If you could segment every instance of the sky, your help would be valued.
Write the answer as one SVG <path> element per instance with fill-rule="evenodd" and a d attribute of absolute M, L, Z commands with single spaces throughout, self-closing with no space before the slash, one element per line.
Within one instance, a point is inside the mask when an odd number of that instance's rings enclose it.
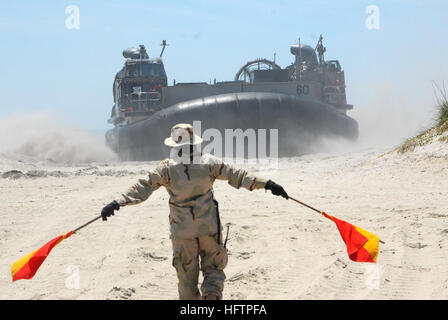
<path fill-rule="evenodd" d="M 348 102 L 355 106 L 353 113 L 370 117 L 372 107 L 379 113 L 386 113 L 393 108 L 397 117 L 404 113 L 403 122 L 415 122 L 427 118 L 435 101 L 434 82 L 440 86 L 447 80 L 448 64 L 448 0 L 434 1 L 394 0 L 312 1 L 272 0 L 266 1 L 244 0 L 137 1 L 87 0 L 89 1 L 1 1 L 0 6 L 0 97 L 0 117 L 6 118 L 12 115 L 46 111 L 53 113 L 69 124 L 101 135 L 112 126 L 107 123 L 113 103 L 112 84 L 115 75 L 123 65 L 122 50 L 144 44 L 152 58 L 160 54 L 162 40 L 166 39 L 169 45 L 163 56 L 169 83 L 218 80 L 232 80 L 238 69 L 247 61 L 257 58 L 273 59 L 275 51 L 278 65 L 285 67 L 294 62 L 288 47 L 299 40 L 314 47 L 320 34 L 323 34 L 327 60 L 338 58 L 345 72 Z M 79 29 L 68 29 L 66 23 L 73 12 L 65 12 L 71 4 L 79 8 Z M 372 4 L 379 9 L 378 28 L 366 28 L 366 22 L 373 13 L 366 9 Z"/>

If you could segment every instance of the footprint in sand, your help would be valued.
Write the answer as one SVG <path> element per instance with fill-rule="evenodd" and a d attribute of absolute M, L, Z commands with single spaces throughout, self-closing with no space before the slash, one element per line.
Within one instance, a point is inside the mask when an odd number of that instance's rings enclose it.
<path fill-rule="evenodd" d="M 137 258 L 143 258 L 145 262 L 152 261 L 164 261 L 168 259 L 168 257 L 162 256 L 160 256 L 154 253 L 149 251 L 148 248 L 139 248 L 137 251 L 137 253 L 132 253 L 128 256 L 131 260 L 131 262 L 135 262 Z"/>
<path fill-rule="evenodd" d="M 114 298 L 128 299 L 132 297 L 132 295 L 137 291 L 133 288 L 123 288 L 114 286 L 109 292 L 113 292 L 111 293 L 116 297 Z"/>
<path fill-rule="evenodd" d="M 235 257 L 238 259 L 246 260 L 247 259 L 251 258 L 252 256 L 255 252 L 253 251 L 251 252 L 239 252 L 237 256 Z"/>

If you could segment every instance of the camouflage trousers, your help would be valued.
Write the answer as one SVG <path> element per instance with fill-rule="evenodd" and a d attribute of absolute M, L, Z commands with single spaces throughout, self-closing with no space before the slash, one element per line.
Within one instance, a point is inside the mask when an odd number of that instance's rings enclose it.
<path fill-rule="evenodd" d="M 172 239 L 173 253 L 173 261 L 172 263 L 176 270 L 178 278 L 178 284 L 179 298 L 182 300 L 201 300 L 201 295 L 198 288 L 199 270 L 203 272 L 203 281 L 201 287 L 202 297 L 209 295 L 216 295 L 218 299 L 222 299 L 222 293 L 224 286 L 225 275 L 223 271 L 227 264 L 228 260 L 227 250 L 222 246 L 218 244 L 216 236 L 206 236 L 202 237 L 189 239 Z"/>

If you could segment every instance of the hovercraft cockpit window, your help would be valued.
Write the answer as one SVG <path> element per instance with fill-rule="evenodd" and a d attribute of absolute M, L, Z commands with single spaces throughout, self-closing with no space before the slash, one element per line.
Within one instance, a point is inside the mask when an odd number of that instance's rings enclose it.
<path fill-rule="evenodd" d="M 126 66 L 126 76 L 135 77 L 143 77 L 147 78 L 156 77 L 166 77 L 164 68 L 162 64 L 152 63 L 143 63 L 141 64 L 130 64 Z"/>
<path fill-rule="evenodd" d="M 145 77 L 152 77 L 154 76 L 159 77 L 163 77 L 165 76 L 165 72 L 162 64 L 158 64 L 156 63 L 154 64 L 142 64 L 141 67 L 142 76 Z"/>
<path fill-rule="evenodd" d="M 135 64 L 131 65 L 127 65 L 126 68 L 126 76 L 130 76 L 135 77 L 139 76 L 139 65 Z"/>

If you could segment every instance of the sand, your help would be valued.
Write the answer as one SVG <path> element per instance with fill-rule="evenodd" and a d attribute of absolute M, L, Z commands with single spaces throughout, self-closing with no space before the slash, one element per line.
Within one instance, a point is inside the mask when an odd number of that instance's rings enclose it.
<path fill-rule="evenodd" d="M 271 173 L 268 177 L 284 186 L 291 196 L 376 234 L 384 241 L 376 264 L 356 263 L 349 260 L 337 229 L 333 223 L 310 210 L 261 190 L 252 192 L 234 189 L 222 181 L 215 182 L 215 194 L 219 202 L 223 224 L 230 224 L 229 259 L 224 299 L 448 299 L 448 225 L 446 221 L 448 214 L 448 144 L 436 143 L 407 154 L 374 150 L 336 154 L 317 154 L 280 160 L 278 170 Z M 168 194 L 162 188 L 140 205 L 123 208 L 106 222 L 97 221 L 57 246 L 32 280 L 11 281 L 10 264 L 52 239 L 99 215 L 101 208 L 155 166 L 156 162 L 62 165 L 1 158 L 0 163 L 0 230 L 0 299 L 177 299 L 177 279 L 171 263 L 168 216 Z M 249 170 L 264 175 L 253 165 Z"/>

